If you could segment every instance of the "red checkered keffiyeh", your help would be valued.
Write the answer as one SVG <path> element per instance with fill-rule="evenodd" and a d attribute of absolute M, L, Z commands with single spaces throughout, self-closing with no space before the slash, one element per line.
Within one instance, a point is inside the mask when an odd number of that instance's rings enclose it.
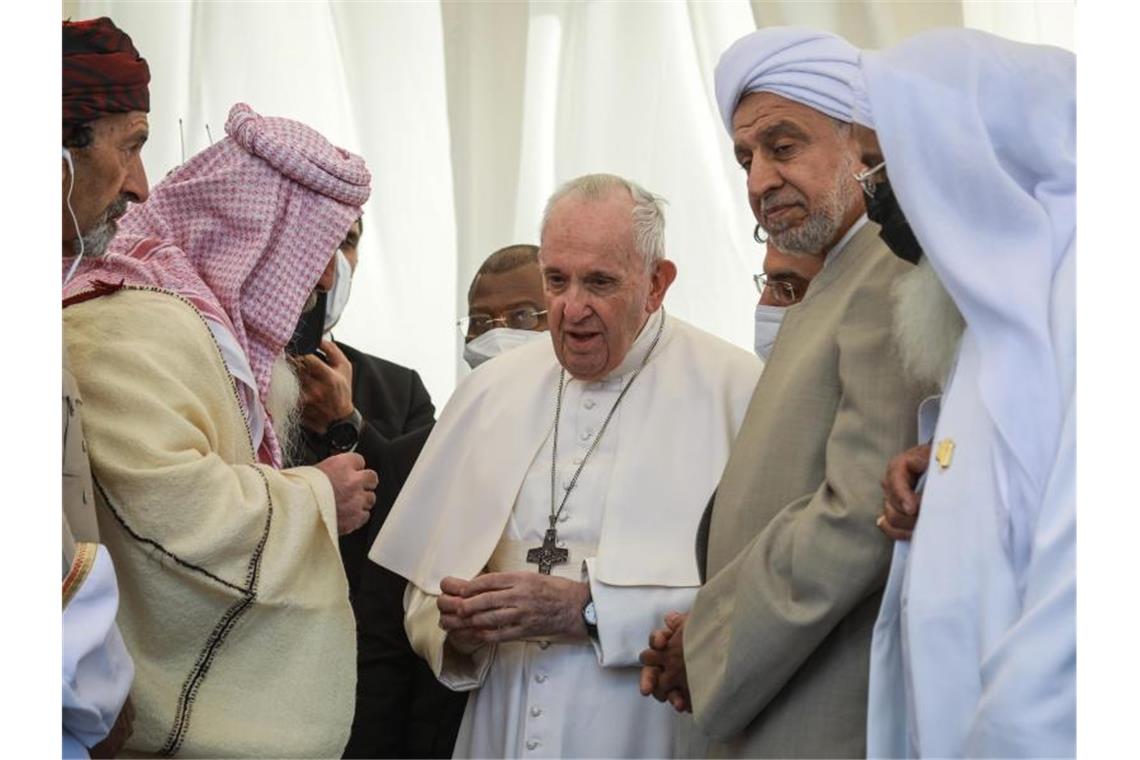
<path fill-rule="evenodd" d="M 129 36 L 115 26 L 111 19 L 104 17 L 80 22 L 63 21 L 62 28 L 62 118 L 65 124 L 87 122 L 109 114 L 136 111 L 149 112 L 149 67 L 133 45 Z"/>
<path fill-rule="evenodd" d="M 370 174 L 362 158 L 332 145 L 314 129 L 293 120 L 259 116 L 246 104 L 234 105 L 225 126 L 228 137 L 193 157 L 153 188 L 147 203 L 135 206 L 123 217 L 107 256 L 83 260 L 63 294 L 65 304 L 125 285 L 142 285 L 167 289 L 189 300 L 199 311 L 229 328 L 248 356 L 262 400 L 267 396 L 272 364 L 290 338 L 308 296 L 370 194 Z M 271 426 L 267 426 L 260 458 L 281 467 L 281 451 Z M 63 258 L 64 274 L 74 259 Z"/>

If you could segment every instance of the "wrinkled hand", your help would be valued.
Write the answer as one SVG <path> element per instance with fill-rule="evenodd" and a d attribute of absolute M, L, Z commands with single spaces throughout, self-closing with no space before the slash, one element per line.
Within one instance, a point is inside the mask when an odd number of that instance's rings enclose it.
<path fill-rule="evenodd" d="M 660 702 L 668 701 L 677 712 L 691 712 L 691 703 L 683 650 L 683 630 L 689 614 L 673 611 L 666 616 L 664 628 L 654 630 L 649 637 L 649 648 L 642 652 L 639 658 L 642 664 L 639 687 L 643 696 L 652 696 Z"/>
<path fill-rule="evenodd" d="M 436 602 L 440 612 L 440 627 L 448 632 L 448 639 L 458 650 L 469 652 L 483 644 L 537 638 L 564 637 L 574 639 L 585 639 L 587 634 L 581 611 L 590 591 L 586 583 L 532 572 L 485 573 L 469 581 L 447 576 L 441 582 L 441 595 Z"/>
<path fill-rule="evenodd" d="M 307 429 L 321 435 L 325 434 L 330 424 L 348 417 L 352 414 L 354 407 L 352 396 L 352 365 L 342 351 L 332 341 L 322 340 L 321 348 L 329 358 L 328 365 L 314 354 L 297 357 L 294 363 L 301 385 L 302 425 Z"/>
<path fill-rule="evenodd" d="M 117 757 L 127 741 L 133 735 L 133 725 L 135 714 L 132 701 L 128 695 L 114 724 L 106 737 L 97 744 L 90 748 L 90 757 L 94 759 L 103 758 L 113 758 Z"/>
<path fill-rule="evenodd" d="M 885 498 L 883 510 L 876 523 L 882 532 L 891 540 L 909 540 L 916 524 L 921 503 L 921 495 L 916 493 L 914 489 L 920 477 L 927 469 L 931 453 L 930 443 L 916 446 L 892 458 L 888 464 L 886 473 L 881 483 Z"/>
<path fill-rule="evenodd" d="M 329 479 L 334 491 L 337 515 L 338 534 L 343 535 L 355 531 L 367 523 L 370 512 L 376 501 L 374 491 L 378 484 L 378 474 L 370 469 L 366 469 L 363 457 L 355 453 L 342 453 L 325 459 L 316 465 Z"/>

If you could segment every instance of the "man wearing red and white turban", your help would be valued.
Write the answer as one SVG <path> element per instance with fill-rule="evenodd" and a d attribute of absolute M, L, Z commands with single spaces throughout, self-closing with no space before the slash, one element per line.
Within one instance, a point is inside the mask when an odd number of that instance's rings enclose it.
<path fill-rule="evenodd" d="M 370 194 L 370 174 L 363 161 L 299 122 L 261 116 L 239 103 L 226 120 L 226 137 L 173 171 L 121 220 L 121 230 L 104 256 L 81 260 L 64 290 L 65 341 L 85 402 L 83 410 L 102 537 L 115 560 L 122 593 L 119 626 L 135 660 L 133 753 L 219 757 L 341 756 L 353 717 L 356 649 L 355 628 L 337 537 L 362 526 L 375 499 L 376 476 L 356 453 L 337 454 L 311 467 L 282 469 L 282 450 L 299 392 L 283 352 L 318 281 Z"/>

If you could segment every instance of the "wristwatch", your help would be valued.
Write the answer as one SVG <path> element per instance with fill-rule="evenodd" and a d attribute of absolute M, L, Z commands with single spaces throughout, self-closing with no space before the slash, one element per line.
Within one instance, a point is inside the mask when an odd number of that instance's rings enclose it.
<path fill-rule="evenodd" d="M 588 593 L 587 598 L 582 608 L 582 618 L 588 635 L 593 641 L 598 641 L 598 636 L 597 615 L 595 605 L 591 594 Z"/>
<path fill-rule="evenodd" d="M 352 452 L 359 442 L 359 435 L 362 424 L 362 415 L 354 408 L 350 416 L 330 424 L 324 437 L 325 442 L 331 452 L 338 453 Z"/>

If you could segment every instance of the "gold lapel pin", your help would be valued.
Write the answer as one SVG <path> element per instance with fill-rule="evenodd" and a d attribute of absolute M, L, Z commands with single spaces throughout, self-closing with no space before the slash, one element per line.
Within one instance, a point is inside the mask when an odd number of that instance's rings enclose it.
<path fill-rule="evenodd" d="M 955 445 L 954 440 L 947 438 L 939 442 L 937 448 L 935 458 L 942 470 L 948 469 L 952 462 Z"/>

